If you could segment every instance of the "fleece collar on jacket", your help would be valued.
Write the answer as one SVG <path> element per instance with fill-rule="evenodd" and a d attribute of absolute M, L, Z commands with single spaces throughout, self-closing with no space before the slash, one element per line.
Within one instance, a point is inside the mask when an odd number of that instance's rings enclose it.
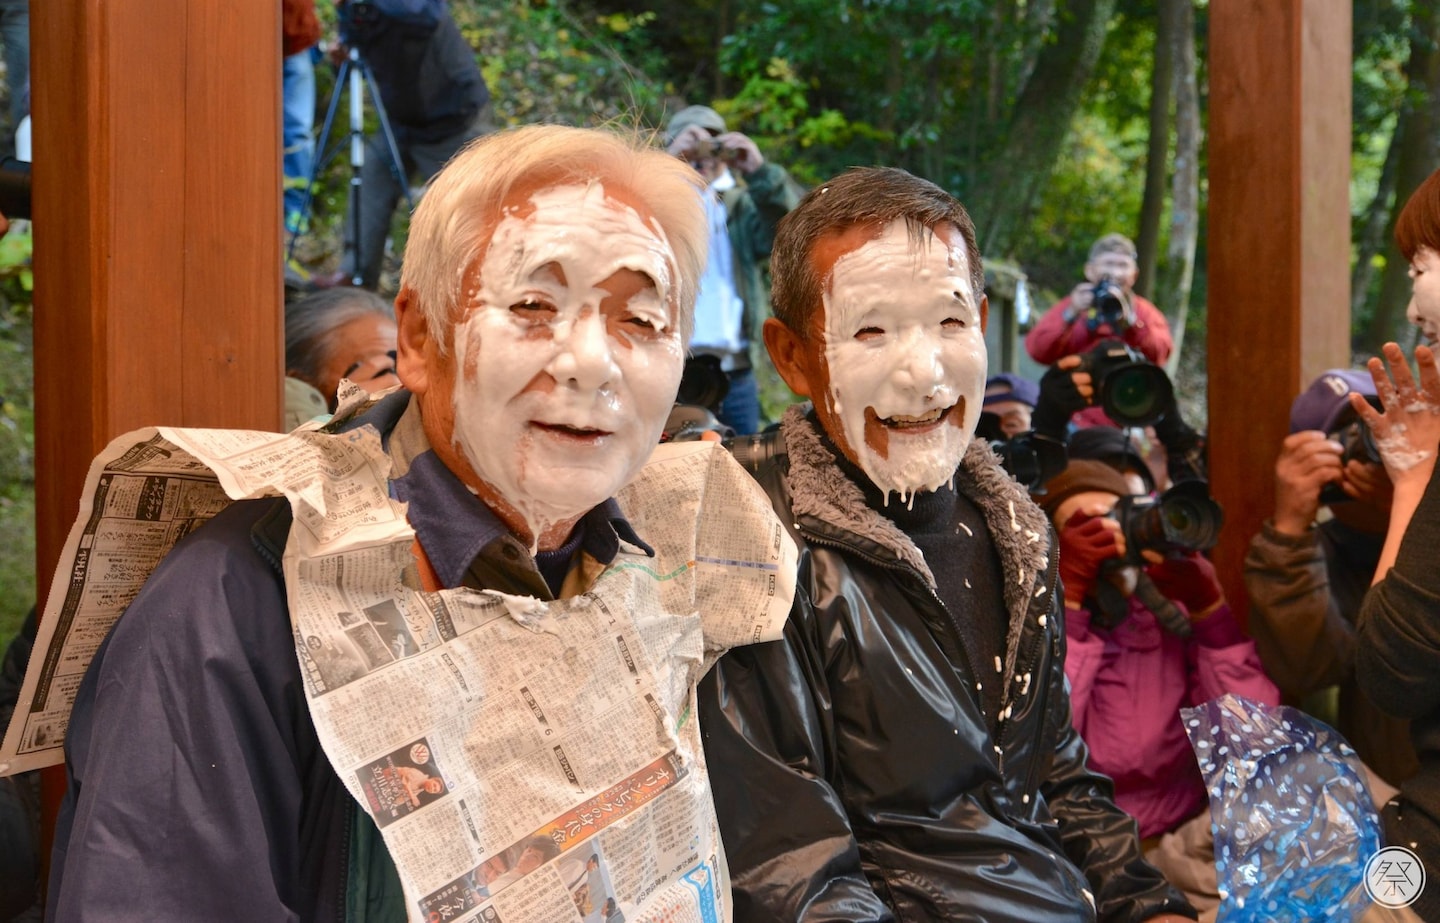
<path fill-rule="evenodd" d="M 979 507 L 1000 558 L 1009 623 L 1006 664 L 1015 663 L 1022 625 L 1032 598 L 1048 590 L 1042 582 L 1049 562 L 1049 526 L 1043 512 L 1033 503 L 1024 489 L 1005 472 L 985 439 L 973 440 L 955 474 L 955 488 Z M 781 430 L 789 460 L 788 483 L 793 514 L 798 518 L 810 518 L 892 551 L 900 561 L 917 571 L 933 590 L 937 584 L 917 545 L 889 519 L 868 506 L 859 487 L 843 474 L 806 415 L 810 405 L 791 406 L 782 419 Z"/>

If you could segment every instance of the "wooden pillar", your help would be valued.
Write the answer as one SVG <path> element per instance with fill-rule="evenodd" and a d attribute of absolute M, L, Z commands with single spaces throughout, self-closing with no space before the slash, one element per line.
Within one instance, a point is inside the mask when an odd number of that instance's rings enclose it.
<path fill-rule="evenodd" d="M 282 323 L 279 3 L 194 0 L 48 0 L 31 8 L 34 219 L 37 564 L 41 604 L 73 517 L 90 460 L 114 436 L 147 424 L 278 429 L 282 403 Z M 52 819 L 64 774 L 48 776 L 46 802 Z"/>
<path fill-rule="evenodd" d="M 1325 368 L 1349 365 L 1349 236 L 1351 5 L 1330 0 L 1220 0 L 1210 4 L 1208 275 L 1209 460 L 1214 494 L 1226 509 L 1227 522 L 1215 560 L 1227 592 L 1243 618 L 1248 613 L 1240 575 L 1245 548 L 1274 507 L 1273 465 L 1288 428 L 1289 405 L 1299 390 Z"/>

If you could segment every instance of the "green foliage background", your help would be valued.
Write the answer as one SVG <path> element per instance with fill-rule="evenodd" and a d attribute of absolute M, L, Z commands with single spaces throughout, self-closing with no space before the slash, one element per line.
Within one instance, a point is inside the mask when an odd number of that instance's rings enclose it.
<path fill-rule="evenodd" d="M 1029 199 L 1012 203 L 1021 217 L 1015 245 L 985 257 L 1014 263 L 1028 276 L 1037 310 L 1076 284 L 1090 242 L 1109 230 L 1136 235 L 1142 192 L 1158 0 L 1010 0 L 695 0 L 683 5 L 647 0 L 450 0 L 450 9 L 483 66 L 499 123 L 617 124 L 658 131 L 668 114 L 691 102 L 712 104 L 803 184 L 812 185 L 853 164 L 883 163 L 903 166 L 940 183 L 967 203 L 990 190 L 985 176 L 1007 138 L 1011 110 L 1038 55 L 1054 44 L 1058 26 L 1087 8 L 1110 10 L 1102 54 L 1089 78 L 1058 156 Z M 6 641 L 34 599 L 32 354 L 28 229 L 0 238 L 0 538 L 0 645 Z M 1410 51 L 1413 0 L 1354 0 L 1353 207 L 1357 231 L 1375 192 L 1407 84 L 1403 66 Z M 349 171 L 342 149 L 320 176 L 310 229 L 297 246 L 298 261 L 311 270 L 335 268 Z M 1177 386 L 1189 418 L 1204 422 L 1204 163 L 1202 150 L 1200 251 Z M 1196 38 L 1203 113 L 1207 0 L 1196 0 Z M 334 70 L 318 66 L 319 124 L 333 89 Z M 397 253 L 403 244 L 407 220 L 398 214 L 392 235 Z M 317 9 L 333 35 L 333 1 L 319 0 Z M 766 396 L 771 412 L 789 396 L 781 387 Z M 1357 332 L 1367 320 L 1364 307 L 1353 320 Z M 393 263 L 381 286 L 394 285 Z"/>
<path fill-rule="evenodd" d="M 0 240 L 0 652 L 35 601 L 33 346 L 31 252 L 31 235 L 27 224 L 18 221 L 10 233 Z"/>

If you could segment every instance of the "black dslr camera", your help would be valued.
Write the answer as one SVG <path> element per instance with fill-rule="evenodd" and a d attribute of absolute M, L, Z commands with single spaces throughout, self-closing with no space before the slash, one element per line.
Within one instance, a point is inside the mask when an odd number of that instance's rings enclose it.
<path fill-rule="evenodd" d="M 1337 442 L 1342 446 L 1341 462 L 1342 466 L 1353 460 L 1379 465 L 1383 465 L 1383 460 L 1375 443 L 1373 433 L 1363 420 L 1354 416 L 1347 424 L 1327 434 L 1327 438 Z M 1329 482 L 1322 487 L 1319 497 L 1321 503 L 1327 505 L 1348 501 L 1352 499 L 1337 482 Z M 1366 398 L 1374 404 L 1378 403 L 1378 399 Z"/>
<path fill-rule="evenodd" d="M 368 44 L 382 27 L 385 14 L 379 6 L 371 0 L 349 0 L 336 6 L 339 34 L 343 43 L 350 46 L 356 46 Z"/>
<path fill-rule="evenodd" d="M 1135 320 L 1132 306 L 1121 285 L 1108 276 L 1104 276 L 1092 287 L 1092 308 L 1087 321 L 1087 329 L 1093 333 L 1101 326 L 1107 324 L 1114 330 L 1120 331 L 1132 326 Z"/>
<path fill-rule="evenodd" d="M 1083 355 L 1078 369 L 1090 373 L 1098 404 L 1112 420 L 1124 426 L 1145 426 L 1160 421 L 1174 406 L 1173 386 L 1163 369 L 1150 363 L 1144 356 L 1118 340 L 1107 339 Z"/>
<path fill-rule="evenodd" d="M 718 418 L 722 402 L 729 389 L 729 378 L 721 366 L 720 359 L 714 355 L 698 354 L 686 359 L 676 399 L 661 437 L 661 442 L 698 440 L 706 432 L 714 431 L 726 439 L 735 436 L 732 428 L 720 422 Z"/>
<path fill-rule="evenodd" d="M 996 454 L 1003 468 L 1022 486 L 1032 493 L 1040 492 L 1047 482 L 1065 468 L 1068 460 L 1064 443 L 1032 430 L 1007 438 L 1000 428 L 998 415 L 982 412 L 974 437 L 986 440 Z"/>
<path fill-rule="evenodd" d="M 710 354 L 699 354 L 688 357 L 685 361 L 681 381 L 675 403 L 699 406 L 718 414 L 729 389 L 729 377 L 722 368 L 720 358 Z"/>
<path fill-rule="evenodd" d="M 1177 483 L 1159 496 L 1123 496 L 1110 515 L 1120 523 L 1125 540 L 1126 550 L 1124 562 L 1144 566 L 1141 551 L 1152 550 L 1163 554 L 1177 551 L 1206 551 L 1216 544 L 1223 521 L 1223 510 L 1210 495 L 1206 481 L 1192 480 Z"/>

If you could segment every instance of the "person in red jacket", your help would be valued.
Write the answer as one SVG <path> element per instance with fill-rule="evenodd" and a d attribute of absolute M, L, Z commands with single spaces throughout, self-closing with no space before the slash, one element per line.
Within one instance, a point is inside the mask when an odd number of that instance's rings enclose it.
<path fill-rule="evenodd" d="M 1085 281 L 1076 286 L 1070 294 L 1051 307 L 1026 337 L 1026 350 L 1035 361 L 1044 365 L 1053 365 L 1066 356 L 1082 353 L 1105 339 L 1118 338 L 1138 350 L 1153 363 L 1163 366 L 1173 350 L 1173 341 L 1164 316 L 1154 304 L 1135 293 L 1132 288 L 1138 275 L 1137 253 L 1134 243 L 1122 234 L 1112 233 L 1099 238 L 1092 247 L 1084 269 Z"/>

